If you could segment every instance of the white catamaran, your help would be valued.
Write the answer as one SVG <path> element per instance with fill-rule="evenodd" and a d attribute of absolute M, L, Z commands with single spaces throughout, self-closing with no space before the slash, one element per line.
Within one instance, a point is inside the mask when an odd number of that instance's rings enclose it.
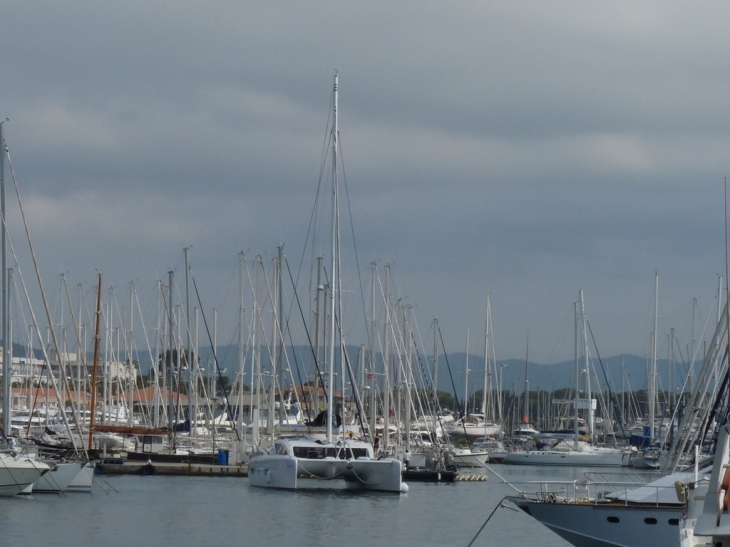
<path fill-rule="evenodd" d="M 331 274 L 329 288 L 329 357 L 326 423 L 326 439 L 322 440 L 307 434 L 279 438 L 267 453 L 258 454 L 251 458 L 248 468 L 249 481 L 252 486 L 288 489 L 336 489 L 344 486 L 362 489 L 398 493 L 405 492 L 409 489 L 402 479 L 402 463 L 399 459 L 391 458 L 376 459 L 372 445 L 369 441 L 357 440 L 344 434 L 344 429 L 333 423 L 335 416 L 333 395 L 335 358 L 339 332 L 336 318 L 341 317 L 339 279 L 339 230 L 337 164 L 338 140 L 338 76 L 335 72 L 334 83 L 332 139 L 332 243 Z"/>

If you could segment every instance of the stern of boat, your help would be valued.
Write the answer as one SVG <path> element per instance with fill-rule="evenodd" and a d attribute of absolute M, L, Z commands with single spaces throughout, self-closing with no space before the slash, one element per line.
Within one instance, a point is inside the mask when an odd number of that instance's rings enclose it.
<path fill-rule="evenodd" d="M 409 490 L 407 484 L 402 481 L 402 462 L 397 459 L 379 459 L 360 458 L 349 461 L 344 474 L 343 475 L 349 486 L 367 490 L 398 493 L 405 493 Z"/>

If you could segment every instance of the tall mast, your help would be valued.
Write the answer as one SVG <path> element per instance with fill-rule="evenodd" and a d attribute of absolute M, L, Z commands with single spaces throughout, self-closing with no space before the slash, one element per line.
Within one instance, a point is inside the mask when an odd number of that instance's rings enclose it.
<path fill-rule="evenodd" d="M 574 342 L 575 364 L 575 386 L 573 410 L 574 416 L 573 414 L 574 446 L 577 450 L 577 444 L 579 433 L 579 427 L 578 423 L 580 394 L 580 376 L 579 353 L 579 324 L 578 303 L 574 303 Z"/>
<path fill-rule="evenodd" d="M 237 382 L 236 415 L 236 423 L 239 431 L 243 432 L 243 391 L 245 367 L 245 359 L 244 346 L 245 342 L 243 333 L 245 317 L 244 298 L 244 251 L 239 251 L 239 313 L 238 322 L 237 375 L 236 373 Z M 254 387 L 253 381 L 251 387 L 252 391 Z M 230 405 L 229 400 L 225 404 Z M 254 442 L 258 442 L 256 438 Z"/>
<path fill-rule="evenodd" d="M 277 248 L 277 265 L 276 272 L 278 284 L 277 290 L 278 294 L 278 309 L 276 322 L 277 326 L 277 335 L 279 348 L 277 354 L 277 372 L 280 395 L 279 416 L 279 423 L 283 423 L 286 415 L 284 400 L 284 379 L 285 379 L 283 362 L 284 344 L 284 314 L 283 291 L 283 245 L 280 244 Z"/>
<path fill-rule="evenodd" d="M 658 271 L 655 275 L 655 298 L 654 331 L 652 338 L 652 354 L 649 378 L 649 413 L 650 443 L 653 443 L 655 432 L 655 410 L 657 362 L 657 334 L 658 312 L 659 277 Z"/>
<path fill-rule="evenodd" d="M 189 436 L 192 436 L 193 429 L 195 425 L 195 416 L 193 410 L 193 378 L 194 368 L 192 357 L 191 322 L 190 307 L 189 278 L 190 278 L 189 247 L 184 247 L 185 270 L 186 312 L 185 316 L 186 338 L 187 342 L 185 356 L 185 362 L 187 366 L 187 370 L 188 376 L 187 380 L 188 396 L 188 415 L 190 427 Z"/>
<path fill-rule="evenodd" d="M 581 319 L 584 346 L 584 363 L 586 379 L 586 388 L 587 408 L 588 418 L 587 422 L 589 439 L 593 440 L 594 425 L 593 410 L 593 404 L 590 379 L 590 365 L 588 355 L 588 348 L 587 327 L 583 294 L 583 290 L 581 288 L 580 293 Z"/>
<path fill-rule="evenodd" d="M 433 367 L 433 399 L 435 403 L 438 401 L 438 393 L 437 389 L 438 377 L 438 362 L 439 358 L 438 353 L 438 319 L 434 318 L 433 322 L 434 336 Z"/>
<path fill-rule="evenodd" d="M 377 414 L 375 390 L 377 385 L 375 373 L 376 368 L 375 347 L 375 331 L 376 327 L 375 308 L 376 295 L 375 290 L 376 264 L 374 260 L 371 264 L 371 319 L 369 347 L 369 366 L 368 371 L 369 375 L 369 379 L 367 383 L 370 389 L 369 395 L 370 415 L 369 431 L 368 440 L 374 443 L 376 427 Z"/>
<path fill-rule="evenodd" d="M 1 258 L 2 278 L 2 314 L 3 336 L 3 361 L 2 368 L 3 372 L 2 423 L 3 431 L 6 435 L 10 435 L 11 380 L 12 370 L 10 358 L 10 352 L 11 342 L 8 335 L 8 326 L 9 320 L 7 288 L 6 239 L 6 208 L 4 171 L 5 155 L 5 143 L 3 135 L 3 127 L 4 121 L 0 121 L 0 213 L 2 217 L 2 225 L 0 231 L 2 260 Z"/>
<path fill-rule="evenodd" d="M 390 296 L 388 283 L 390 276 L 390 265 L 386 263 L 385 270 L 385 280 L 384 284 L 385 300 L 385 324 L 383 357 L 384 369 L 384 384 L 383 391 L 384 395 L 383 406 L 383 416 L 384 420 L 383 437 L 383 441 L 380 446 L 388 449 L 390 440 L 389 426 L 390 422 L 391 394 L 390 369 L 391 323 Z"/>
<path fill-rule="evenodd" d="M 332 442 L 332 421 L 335 415 L 333 394 L 334 388 L 335 344 L 336 332 L 335 326 L 337 303 L 336 295 L 337 291 L 338 267 L 338 239 L 339 235 L 338 214 L 338 191 L 337 168 L 338 133 L 338 75 L 335 71 L 334 82 L 332 144 L 332 234 L 331 249 L 332 257 L 330 279 L 330 336 L 327 405 L 328 411 L 327 418 L 327 441 Z"/>
<path fill-rule="evenodd" d="M 482 404 L 481 410 L 485 420 L 487 422 L 488 408 L 489 380 L 489 340 L 490 318 L 490 297 L 488 293 L 487 298 L 485 328 L 484 373 Z"/>
<path fill-rule="evenodd" d="M 528 369 L 529 347 L 529 333 L 528 333 L 526 350 L 525 371 L 524 403 L 523 424 L 529 424 L 529 388 Z"/>
<path fill-rule="evenodd" d="M 469 337 L 470 333 L 469 328 L 467 328 L 466 341 L 465 367 L 465 382 L 464 405 L 464 418 L 468 413 L 469 393 L 468 388 L 469 366 Z"/>
<path fill-rule="evenodd" d="M 173 321 L 173 284 L 174 274 L 173 270 L 168 270 L 168 347 L 169 363 L 167 363 L 167 369 L 169 376 L 169 391 L 164 395 L 168 398 L 167 402 L 168 406 L 168 430 L 172 433 L 174 438 L 174 423 L 175 417 L 174 410 L 174 402 L 172 394 L 172 390 L 174 386 L 173 377 L 173 349 L 175 346 L 174 342 Z"/>
<path fill-rule="evenodd" d="M 97 302 L 96 310 L 94 348 L 92 373 L 91 396 L 91 401 L 89 411 L 89 425 L 88 448 L 93 447 L 93 435 L 95 422 L 96 406 L 96 387 L 98 375 L 99 350 L 100 340 L 101 297 L 102 273 L 99 271 L 98 279 Z"/>

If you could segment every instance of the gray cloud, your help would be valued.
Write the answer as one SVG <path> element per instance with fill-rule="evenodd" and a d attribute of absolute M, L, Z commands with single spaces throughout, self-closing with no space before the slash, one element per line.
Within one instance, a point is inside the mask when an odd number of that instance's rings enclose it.
<path fill-rule="evenodd" d="M 661 272 L 660 335 L 672 327 L 686 344 L 692 336 L 692 298 L 699 298 L 703 322 L 712 314 L 718 274 L 724 274 L 723 191 L 730 124 L 726 115 L 728 40 L 721 6 L 691 6 L 678 3 L 417 3 L 346 5 L 337 2 L 254 4 L 232 2 L 155 4 L 135 2 L 104 6 L 85 2 L 11 2 L 4 10 L 0 47 L 4 52 L 0 114 L 12 119 L 4 127 L 45 277 L 64 272 L 70 282 L 91 284 L 98 269 L 122 292 L 132 278 L 149 290 L 173 268 L 183 275 L 182 248 L 191 245 L 194 270 L 211 307 L 235 304 L 237 252 L 244 249 L 249 264 L 258 252 L 269 262 L 280 242 L 298 269 L 318 181 L 334 70 L 340 70 L 343 158 L 362 275 L 367 277 L 371 260 L 392 264 L 399 294 L 411 304 L 424 332 L 437 316 L 451 350 L 462 350 L 467 327 L 475 341 L 483 328 L 486 294 L 491 294 L 496 344 L 500 359 L 523 355 L 529 331 L 532 358 L 540 362 L 572 357 L 572 342 L 561 332 L 580 288 L 585 288 L 588 311 L 602 354 L 645 353 L 652 329 L 654 272 Z M 21 240 L 17 212 L 9 212 L 13 238 Z"/>

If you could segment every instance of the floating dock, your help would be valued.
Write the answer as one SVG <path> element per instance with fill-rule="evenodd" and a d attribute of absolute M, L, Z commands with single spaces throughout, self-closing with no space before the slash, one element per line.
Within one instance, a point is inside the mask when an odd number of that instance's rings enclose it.
<path fill-rule="evenodd" d="M 217 476 L 248 477 L 248 465 L 224 465 L 195 463 L 130 461 L 119 458 L 104 458 L 96 463 L 96 473 L 105 475 L 120 474 L 149 475 L 186 476 Z"/>

